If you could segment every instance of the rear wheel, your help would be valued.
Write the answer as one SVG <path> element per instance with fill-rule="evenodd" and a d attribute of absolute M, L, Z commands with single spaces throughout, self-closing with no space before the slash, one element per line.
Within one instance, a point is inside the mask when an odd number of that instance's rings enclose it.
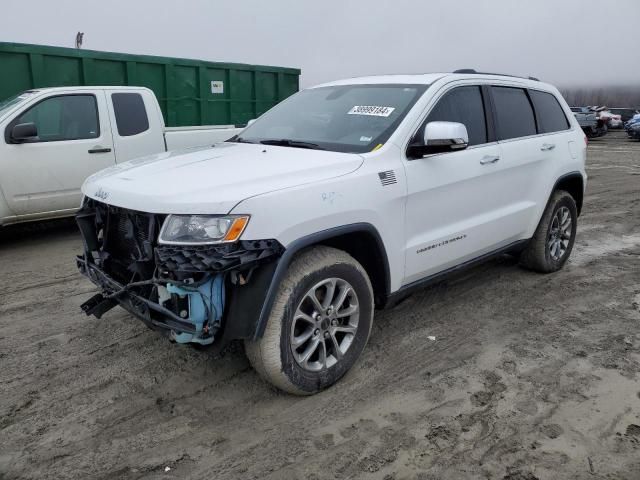
<path fill-rule="evenodd" d="M 570 256 L 575 240 L 577 228 L 577 210 L 574 198 L 567 191 L 559 190 L 554 192 L 532 239 L 520 256 L 520 261 L 523 266 L 542 273 L 548 273 L 556 271 L 562 268 Z"/>
<path fill-rule="evenodd" d="M 374 307 L 371 283 L 363 267 L 348 254 L 340 250 L 321 246 L 303 252 L 292 263 L 280 287 L 263 336 L 258 341 L 245 341 L 245 350 L 252 365 L 261 376 L 279 388 L 290 393 L 305 395 L 316 393 L 338 381 L 355 363 L 365 347 L 371 330 Z"/>

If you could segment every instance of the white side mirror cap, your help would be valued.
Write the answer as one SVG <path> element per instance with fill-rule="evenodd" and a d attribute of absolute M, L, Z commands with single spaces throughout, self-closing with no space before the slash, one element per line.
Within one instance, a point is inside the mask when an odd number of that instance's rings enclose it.
<path fill-rule="evenodd" d="M 467 147 L 469 143 L 468 133 L 465 125 L 461 123 L 441 121 L 430 122 L 426 125 L 424 135 L 424 145 L 428 147 L 448 147 L 452 150 L 459 150 Z"/>

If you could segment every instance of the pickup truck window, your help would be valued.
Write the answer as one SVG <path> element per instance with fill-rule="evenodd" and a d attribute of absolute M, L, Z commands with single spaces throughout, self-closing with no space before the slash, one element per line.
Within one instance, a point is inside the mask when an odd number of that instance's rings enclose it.
<path fill-rule="evenodd" d="M 269 144 L 300 148 L 312 148 L 351 153 L 361 153 L 370 151 L 378 145 L 385 143 L 411 108 L 428 87 L 427 85 L 374 84 L 376 85 L 348 85 L 314 88 L 302 91 L 273 108 L 263 115 L 232 141 Z"/>
<path fill-rule="evenodd" d="M 92 95 L 63 95 L 48 98 L 36 104 L 12 122 L 12 124 L 29 123 L 35 123 L 38 131 L 38 139 L 29 143 L 40 142 L 65 141 L 95 138 L 99 137 L 99 125 L 96 98 Z"/>
<path fill-rule="evenodd" d="M 530 95 L 535 108 L 537 117 L 540 124 L 540 133 L 550 133 L 569 129 L 569 123 L 562 108 L 555 96 L 549 93 L 535 90 L 530 90 Z"/>
<path fill-rule="evenodd" d="M 462 87 L 458 87 L 446 93 L 438 102 L 429 114 L 425 124 L 434 121 L 441 121 L 458 122 L 464 124 L 467 128 L 469 139 L 469 145 L 475 145 L 482 144 L 487 142 L 487 134 L 486 119 L 480 87 L 476 86 L 466 86 Z"/>
<path fill-rule="evenodd" d="M 524 89 L 509 87 L 497 87 L 493 86 L 492 91 L 495 105 L 498 130 L 498 136 L 500 140 L 529 136 L 537 134 L 536 123 L 532 107 L 528 97 Z"/>
<path fill-rule="evenodd" d="M 111 95 L 118 133 L 122 137 L 137 135 L 149 129 L 149 122 L 146 110 L 142 96 L 137 93 L 115 93 Z"/>

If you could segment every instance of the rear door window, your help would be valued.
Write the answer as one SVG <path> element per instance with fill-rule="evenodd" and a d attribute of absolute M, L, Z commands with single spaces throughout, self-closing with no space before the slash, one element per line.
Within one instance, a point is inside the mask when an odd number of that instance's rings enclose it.
<path fill-rule="evenodd" d="M 114 93 L 111 95 L 118 133 L 122 137 L 131 136 L 146 132 L 149 128 L 149 123 L 144 101 L 141 95 L 137 93 Z"/>
<path fill-rule="evenodd" d="M 566 130 L 570 127 L 565 115 L 564 111 L 555 96 L 549 93 L 535 90 L 530 90 L 530 95 L 536 111 L 540 129 L 540 133 L 549 133 Z"/>
<path fill-rule="evenodd" d="M 441 121 L 456 122 L 464 124 L 467 129 L 469 140 L 469 145 L 475 145 L 482 144 L 487 142 L 487 130 L 484 106 L 481 91 L 479 86 L 466 86 L 455 88 L 444 95 L 429 114 L 425 124 L 434 121 Z"/>
<path fill-rule="evenodd" d="M 496 112 L 497 128 L 499 140 L 504 140 L 534 135 L 537 133 L 534 113 L 528 96 L 525 90 L 520 88 L 506 87 L 497 87 L 493 86 L 492 91 Z"/>

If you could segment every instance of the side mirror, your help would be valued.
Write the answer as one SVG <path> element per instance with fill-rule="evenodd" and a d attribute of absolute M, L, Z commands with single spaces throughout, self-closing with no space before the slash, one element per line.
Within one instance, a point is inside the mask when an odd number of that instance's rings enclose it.
<path fill-rule="evenodd" d="M 467 148 L 469 142 L 467 129 L 464 124 L 455 122 L 437 121 L 426 123 L 423 140 L 412 143 L 409 147 L 408 152 L 409 158 L 421 158 L 428 154 L 441 153 L 461 150 Z"/>
<path fill-rule="evenodd" d="M 252 119 L 247 122 L 247 127 L 253 125 L 251 124 L 255 123 L 256 119 Z"/>
<path fill-rule="evenodd" d="M 11 131 L 11 140 L 17 143 L 20 143 L 30 139 L 36 138 L 38 136 L 38 132 L 35 123 L 25 123 L 21 124 L 18 124 L 13 127 Z"/>

